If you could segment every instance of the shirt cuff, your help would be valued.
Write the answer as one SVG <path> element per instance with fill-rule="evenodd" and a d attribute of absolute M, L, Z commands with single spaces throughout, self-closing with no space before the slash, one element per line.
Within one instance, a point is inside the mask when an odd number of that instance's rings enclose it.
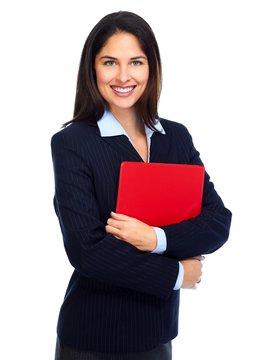
<path fill-rule="evenodd" d="M 182 286 L 184 274 L 184 270 L 183 266 L 180 261 L 179 264 L 179 273 L 174 287 L 173 290 L 179 290 Z"/>
<path fill-rule="evenodd" d="M 166 235 L 163 229 L 162 229 L 158 227 L 153 227 L 154 231 L 155 231 L 157 240 L 157 244 L 156 248 L 152 251 L 152 253 L 161 254 L 165 251 L 166 251 L 167 246 L 167 242 Z"/>

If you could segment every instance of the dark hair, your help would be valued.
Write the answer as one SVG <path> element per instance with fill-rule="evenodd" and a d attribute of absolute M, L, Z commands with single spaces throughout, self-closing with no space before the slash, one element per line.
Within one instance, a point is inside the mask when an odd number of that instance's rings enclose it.
<path fill-rule="evenodd" d="M 141 47 L 147 57 L 149 66 L 149 77 L 146 88 L 136 105 L 139 118 L 150 128 L 154 128 L 155 122 L 155 118 L 158 114 L 157 110 L 161 89 L 162 76 L 161 71 L 161 60 L 158 45 L 154 34 L 148 23 L 141 17 L 133 13 L 125 11 L 121 11 L 109 14 L 99 21 L 92 30 L 86 40 L 81 57 L 78 75 L 73 119 L 64 125 L 65 126 L 73 121 L 85 120 L 95 123 L 103 116 L 106 104 L 99 92 L 97 86 L 94 65 L 96 56 L 109 38 L 114 34 L 120 32 L 126 32 L 132 34 L 137 37 Z"/>

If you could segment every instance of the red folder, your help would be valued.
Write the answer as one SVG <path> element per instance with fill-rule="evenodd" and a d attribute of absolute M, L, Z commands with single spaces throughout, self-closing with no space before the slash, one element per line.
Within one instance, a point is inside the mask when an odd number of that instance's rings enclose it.
<path fill-rule="evenodd" d="M 202 206 L 202 201 L 204 178 L 204 167 L 199 165 L 175 164 L 132 162 L 122 162 L 120 172 L 117 200 L 116 212 L 136 218 L 152 226 L 163 226 L 177 223 L 194 217 L 200 214 Z"/>

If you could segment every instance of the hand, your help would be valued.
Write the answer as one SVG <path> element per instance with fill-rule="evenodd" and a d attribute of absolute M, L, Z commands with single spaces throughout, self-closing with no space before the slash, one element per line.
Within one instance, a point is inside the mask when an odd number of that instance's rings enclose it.
<path fill-rule="evenodd" d="M 182 288 L 187 289 L 191 289 L 195 288 L 197 283 L 200 282 L 202 273 L 202 261 L 205 259 L 204 256 L 197 256 L 189 259 L 183 260 L 181 262 L 184 268 L 184 277 L 183 281 Z"/>
<path fill-rule="evenodd" d="M 134 246 L 138 249 L 142 251 L 152 251 L 156 248 L 157 244 L 157 240 L 155 230 L 150 226 L 134 218 L 121 214 L 111 212 L 111 216 L 108 220 L 105 228 L 107 233 L 109 233 L 113 235 L 119 239 L 127 242 Z"/>

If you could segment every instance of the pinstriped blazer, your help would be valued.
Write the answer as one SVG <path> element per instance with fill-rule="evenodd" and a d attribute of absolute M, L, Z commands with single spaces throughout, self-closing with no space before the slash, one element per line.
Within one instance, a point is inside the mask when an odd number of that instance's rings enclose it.
<path fill-rule="evenodd" d="M 206 172 L 205 176 L 202 213 L 198 217 L 176 224 L 162 227 L 167 237 L 167 250 L 161 255 L 143 252 L 105 232 L 105 225 L 111 211 L 115 209 L 120 165 L 122 161 L 143 161 L 126 136 L 101 137 L 98 126 L 87 122 L 76 122 L 52 136 L 51 144 L 55 183 L 54 207 L 60 223 L 66 253 L 74 269 L 60 311 L 57 328 L 57 332 L 61 342 L 70 347 L 83 351 L 114 352 L 147 351 L 178 336 L 179 291 L 173 290 L 178 273 L 178 260 L 194 256 L 213 252 L 222 246 L 228 238 L 231 221 L 231 213 L 224 205 Z M 185 126 L 176 122 L 159 119 L 167 135 L 162 135 L 156 132 L 152 135 L 150 157 L 150 162 L 202 164 L 200 157 Z"/>

